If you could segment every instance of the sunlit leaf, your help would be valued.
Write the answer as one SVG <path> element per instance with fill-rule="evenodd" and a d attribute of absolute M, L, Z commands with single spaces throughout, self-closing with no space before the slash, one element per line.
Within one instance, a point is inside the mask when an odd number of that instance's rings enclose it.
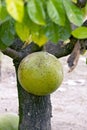
<path fill-rule="evenodd" d="M 78 0 L 72 0 L 72 3 L 73 1 L 76 5 L 77 1 Z"/>
<path fill-rule="evenodd" d="M 38 32 L 36 32 L 38 33 L 32 32 L 32 41 L 37 44 L 37 45 L 42 46 L 45 44 L 46 44 L 46 43 L 48 40 L 46 36 L 45 37 L 45 32 L 42 30 L 38 30 Z"/>
<path fill-rule="evenodd" d="M 16 21 L 21 22 L 23 18 L 24 14 L 24 1 L 22 0 L 6 0 L 7 8 L 7 9 L 9 13 Z"/>
<path fill-rule="evenodd" d="M 38 25 L 32 22 L 28 15 L 26 10 L 25 9 L 25 14 L 22 22 L 21 23 L 17 22 L 16 21 L 15 27 L 17 34 L 20 38 L 22 41 L 27 41 L 29 44 L 32 40 L 31 32 L 32 33 L 33 32 L 37 32 L 38 30 Z"/>
<path fill-rule="evenodd" d="M 72 30 L 72 34 L 75 38 L 82 39 L 86 39 L 87 37 L 87 27 L 80 27 L 78 28 L 73 31 Z"/>
<path fill-rule="evenodd" d="M 16 22 L 15 27 L 17 34 L 20 38 L 22 41 L 28 41 L 29 40 L 30 32 L 28 25 L 26 21 L 21 22 L 23 23 Z"/>
<path fill-rule="evenodd" d="M 27 8 L 29 16 L 34 23 L 41 25 L 45 25 L 45 12 L 43 6 L 43 4 L 41 0 L 28 0 Z"/>
<path fill-rule="evenodd" d="M 62 0 L 48 0 L 47 5 L 48 14 L 51 19 L 51 20 L 57 24 L 62 25 L 60 26 L 64 26 L 65 22 L 65 11 L 63 5 Z"/>
<path fill-rule="evenodd" d="M 63 0 L 64 7 L 68 18 L 70 21 L 72 23 L 78 26 L 81 26 L 83 22 L 83 15 L 81 10 L 74 4 L 69 0 L 65 1 L 66 0 Z"/>

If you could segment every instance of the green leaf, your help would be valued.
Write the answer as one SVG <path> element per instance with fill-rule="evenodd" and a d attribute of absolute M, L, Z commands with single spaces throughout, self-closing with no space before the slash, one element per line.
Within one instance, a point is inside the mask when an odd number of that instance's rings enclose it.
<path fill-rule="evenodd" d="M 60 38 L 60 36 L 58 32 L 59 30 L 59 26 L 56 24 L 50 21 L 49 22 L 45 28 L 45 33 L 47 37 L 49 40 L 50 41 L 52 41 L 54 43 L 58 43 L 58 41 Z"/>
<path fill-rule="evenodd" d="M 40 46 L 43 46 L 48 40 L 46 36 L 45 37 L 45 32 L 43 30 L 42 26 L 38 26 L 40 25 L 33 23 L 35 22 L 32 22 L 27 13 L 26 8 L 25 11 L 25 15 L 23 16 L 25 16 L 22 22 L 23 23 L 20 23 L 16 22 L 15 29 L 16 27 L 16 31 L 18 35 L 22 41 L 26 42 L 26 44 L 28 44 L 33 41 L 35 43 Z"/>
<path fill-rule="evenodd" d="M 28 0 L 27 8 L 29 16 L 34 23 L 41 25 L 45 25 L 45 13 L 42 1 L 40 0 Z"/>
<path fill-rule="evenodd" d="M 81 26 L 83 22 L 83 15 L 81 10 L 74 4 L 69 0 L 65 1 L 67 0 L 63 0 L 64 7 L 68 18 L 70 21 L 72 23 L 78 26 Z"/>
<path fill-rule="evenodd" d="M 82 9 L 84 16 L 84 21 L 87 20 L 87 2 L 84 8 L 82 8 Z"/>
<path fill-rule="evenodd" d="M 10 17 L 6 9 L 6 6 L 4 2 L 1 2 L 0 5 L 0 24 L 1 24 L 6 21 L 9 20 Z"/>
<path fill-rule="evenodd" d="M 2 43 L 1 39 L 0 42 L 0 50 L 4 50 L 8 47 L 3 43 Z"/>
<path fill-rule="evenodd" d="M 48 14 L 52 21 L 56 23 L 57 24 L 62 25 L 60 26 L 64 26 L 65 22 L 65 10 L 64 9 L 62 0 L 49 0 L 47 3 L 47 8 Z"/>
<path fill-rule="evenodd" d="M 15 34 L 15 32 L 13 24 L 11 21 L 8 21 L 4 23 L 0 26 L 0 42 L 1 40 L 3 44 L 7 46 L 10 46 L 13 42 Z"/>
<path fill-rule="evenodd" d="M 15 28 L 16 32 L 18 36 L 19 36 L 22 41 L 28 41 L 29 40 L 30 32 L 28 23 L 26 17 L 21 23 L 17 22 L 16 21 Z"/>
<path fill-rule="evenodd" d="M 13 17 L 16 21 L 21 22 L 23 18 L 24 14 L 24 4 L 23 0 L 6 0 L 7 8 L 8 13 Z"/>
<path fill-rule="evenodd" d="M 32 31 L 32 41 L 37 44 L 37 45 L 41 47 L 42 46 L 47 43 L 48 40 L 45 34 L 45 32 L 43 28 L 44 27 L 40 28 L 37 28 L 39 29 L 35 32 L 36 31 Z"/>
<path fill-rule="evenodd" d="M 50 41 L 52 41 L 54 43 L 58 43 L 59 40 L 65 41 L 66 40 L 70 37 L 71 33 L 71 26 L 69 21 L 67 20 L 69 19 L 66 19 L 65 24 L 65 26 L 60 26 L 56 24 L 51 21 L 46 22 L 49 23 L 44 27 L 45 33 L 45 34 L 49 40 Z"/>
<path fill-rule="evenodd" d="M 71 28 L 70 21 L 69 23 L 68 19 L 66 19 L 65 24 L 65 26 L 61 27 L 60 25 L 59 29 L 60 39 L 61 40 L 65 41 L 66 40 L 70 37 L 72 29 Z"/>
<path fill-rule="evenodd" d="M 82 39 L 86 39 L 87 37 L 87 27 L 80 27 L 78 28 L 73 31 L 72 30 L 72 34 L 75 38 Z"/>
<path fill-rule="evenodd" d="M 44 34 L 39 34 L 38 36 L 34 34 L 32 34 L 32 41 L 37 44 L 37 45 L 41 47 L 42 46 L 47 43 L 48 39 L 47 38 Z"/>
<path fill-rule="evenodd" d="M 17 22 L 16 21 L 15 28 L 18 35 L 22 41 L 29 41 L 31 38 L 31 32 L 34 31 L 35 32 L 39 29 L 34 25 L 37 25 L 33 23 L 29 17 L 26 9 L 25 10 L 24 17 L 22 22 L 21 23 Z"/>
<path fill-rule="evenodd" d="M 76 5 L 77 1 L 78 0 L 72 0 L 72 3 L 73 1 Z"/>
<path fill-rule="evenodd" d="M 17 22 L 16 23 L 15 28 L 18 35 L 22 41 L 27 41 L 29 44 L 32 40 L 32 34 L 34 34 L 34 36 L 38 36 L 39 35 L 39 31 L 41 27 L 41 26 L 38 25 L 31 21 L 31 19 L 30 19 L 27 11 L 25 7 L 25 14 L 22 22 L 21 23 Z"/>
<path fill-rule="evenodd" d="M 20 38 L 22 41 L 28 41 L 29 39 L 30 31 L 28 25 L 24 22 L 21 23 L 17 22 L 16 21 L 15 27 L 17 34 Z"/>

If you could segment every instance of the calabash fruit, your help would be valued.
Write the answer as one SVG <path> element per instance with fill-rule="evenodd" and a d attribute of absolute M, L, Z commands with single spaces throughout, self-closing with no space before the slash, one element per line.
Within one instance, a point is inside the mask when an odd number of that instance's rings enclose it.
<path fill-rule="evenodd" d="M 18 130 L 19 116 L 15 114 L 9 113 L 5 114 L 1 114 L 0 117 L 0 130 Z"/>
<path fill-rule="evenodd" d="M 44 52 L 43 51 L 39 52 L 35 52 L 31 54 L 30 54 L 23 59 L 20 64 L 18 70 L 18 78 L 21 85 L 26 91 L 32 94 L 41 96 L 50 94 L 56 90 L 61 84 L 63 79 L 63 70 L 62 66 L 60 62 L 56 57 L 51 54 L 47 53 L 49 52 Z"/>

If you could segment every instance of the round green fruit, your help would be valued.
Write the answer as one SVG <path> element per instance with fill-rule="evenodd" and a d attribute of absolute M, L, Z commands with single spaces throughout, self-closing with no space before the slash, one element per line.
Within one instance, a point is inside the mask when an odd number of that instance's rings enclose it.
<path fill-rule="evenodd" d="M 15 114 L 9 114 L 11 113 L 7 114 L 1 114 L 0 117 L 0 130 L 18 130 L 19 116 Z"/>
<path fill-rule="evenodd" d="M 57 58 L 51 54 L 50 54 L 47 52 L 46 52 L 40 51 L 42 52 L 36 52 L 29 55 L 24 58 L 21 62 L 18 69 L 18 78 L 21 85 L 25 90 L 32 94 L 41 96 L 43 95 L 47 95 L 53 92 L 59 87 L 62 82 L 63 78 L 63 69 L 61 64 Z"/>

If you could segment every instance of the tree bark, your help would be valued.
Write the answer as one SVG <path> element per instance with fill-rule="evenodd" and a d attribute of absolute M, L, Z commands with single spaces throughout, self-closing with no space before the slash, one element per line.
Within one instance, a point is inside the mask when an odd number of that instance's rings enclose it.
<path fill-rule="evenodd" d="M 18 80 L 18 76 L 17 78 L 17 86 L 18 90 L 19 106 L 19 130 L 51 130 L 51 115 L 52 109 L 51 111 L 52 107 L 51 106 L 50 95 L 44 96 L 37 96 L 27 93 L 21 86 Z M 18 68 L 20 61 L 16 60 L 14 60 L 14 63 L 16 71 L 16 75 L 17 77 Z"/>

